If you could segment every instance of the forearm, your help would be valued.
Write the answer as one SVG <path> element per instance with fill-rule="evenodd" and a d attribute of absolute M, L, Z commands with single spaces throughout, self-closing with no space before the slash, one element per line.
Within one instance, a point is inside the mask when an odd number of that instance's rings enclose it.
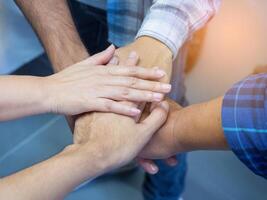
<path fill-rule="evenodd" d="M 197 150 L 222 150 L 229 149 L 224 135 L 221 120 L 221 116 L 222 98 L 220 98 L 204 103 L 197 104 L 185 108 L 177 112 L 175 119 L 175 123 L 173 129 L 174 138 L 176 138 L 176 145 L 177 149 L 176 152 L 181 152 Z"/>
<path fill-rule="evenodd" d="M 47 1 L 39 0 L 15 0 L 29 21 L 32 25 L 40 39 L 54 67 L 55 71 L 59 71 L 67 67 L 84 59 L 89 56 L 86 49 L 83 44 L 80 38 L 73 22 L 71 14 L 67 4 L 67 0 L 45 0 Z"/>
<path fill-rule="evenodd" d="M 38 114 L 47 112 L 50 110 L 46 104 L 46 93 L 43 87 L 45 78 L 29 76 L 2 76 L 0 79 L 0 91 L 1 95 L 0 102 L 0 121 L 9 120 L 24 116 Z"/>
<path fill-rule="evenodd" d="M 41 200 L 55 200 L 64 199 L 64 197 L 76 187 L 84 181 L 99 175 L 98 173 L 102 171 L 102 164 L 98 166 L 99 160 L 95 158 L 96 153 L 94 149 L 86 147 L 87 148 L 86 153 L 76 146 L 72 145 L 63 150 L 61 153 L 43 162 L 17 173 L 4 178 L 0 182 L 0 199 L 25 200 L 32 200 L 36 199 Z"/>

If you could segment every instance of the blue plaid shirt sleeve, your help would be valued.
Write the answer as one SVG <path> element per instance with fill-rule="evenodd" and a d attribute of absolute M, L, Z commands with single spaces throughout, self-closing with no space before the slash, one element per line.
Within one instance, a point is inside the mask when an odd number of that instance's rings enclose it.
<path fill-rule="evenodd" d="M 228 91 L 224 97 L 222 109 L 222 123 L 225 135 L 229 145 L 238 158 L 250 169 L 255 173 L 267 179 L 267 112 L 267 74 L 259 74 L 251 76 L 236 84 Z"/>

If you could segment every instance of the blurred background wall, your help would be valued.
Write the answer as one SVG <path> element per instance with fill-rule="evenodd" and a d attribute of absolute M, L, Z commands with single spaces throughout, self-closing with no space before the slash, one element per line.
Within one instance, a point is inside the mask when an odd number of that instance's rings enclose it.
<path fill-rule="evenodd" d="M 253 71 L 254 66 L 267 64 L 267 39 L 266 35 L 267 31 L 267 23 L 266 19 L 267 11 L 267 0 L 222 0 L 223 3 L 219 12 L 216 16 L 209 24 L 207 28 L 206 38 L 204 40 L 203 47 L 198 60 L 194 68 L 189 74 L 186 81 L 188 89 L 187 95 L 191 102 L 197 102 L 221 95 L 235 82 L 246 76 Z"/>
<path fill-rule="evenodd" d="M 187 89 L 187 97 L 191 103 L 195 103 L 207 100 L 222 95 L 233 84 L 253 72 L 254 68 L 259 65 L 263 65 L 267 64 L 267 23 L 266 19 L 267 9 L 267 0 L 222 0 L 222 6 L 219 12 L 206 28 L 204 40 L 196 62 L 193 68 L 187 75 L 186 81 Z M 227 152 L 194 152 L 189 155 L 189 175 L 187 181 L 186 199 L 204 199 L 229 200 L 244 199 L 248 200 L 253 199 L 262 200 L 267 199 L 267 181 L 254 175 L 244 166 L 240 163 L 232 153 Z"/>

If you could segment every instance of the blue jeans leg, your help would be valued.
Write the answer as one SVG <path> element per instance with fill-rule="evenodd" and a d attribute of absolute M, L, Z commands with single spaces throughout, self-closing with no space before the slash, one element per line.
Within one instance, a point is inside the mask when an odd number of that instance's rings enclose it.
<path fill-rule="evenodd" d="M 178 200 L 184 189 L 184 182 L 187 168 L 186 159 L 186 154 L 182 154 L 176 156 L 180 164 L 175 167 L 171 167 L 167 165 L 166 164 L 163 160 L 157 160 L 156 163 L 159 166 L 160 170 L 156 175 L 150 175 L 146 174 L 145 179 L 145 181 L 143 187 L 143 194 L 145 199 L 148 200 Z"/>

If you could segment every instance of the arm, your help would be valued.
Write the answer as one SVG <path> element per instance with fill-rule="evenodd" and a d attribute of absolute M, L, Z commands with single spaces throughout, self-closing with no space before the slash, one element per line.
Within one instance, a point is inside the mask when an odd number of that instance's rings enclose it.
<path fill-rule="evenodd" d="M 139 110 L 133 107 L 125 105 L 116 101 L 127 99 L 133 101 L 161 101 L 163 97 L 163 93 L 167 93 L 170 89 L 170 85 L 160 83 L 155 81 L 164 75 L 163 71 L 138 67 L 134 67 L 135 74 L 133 74 L 133 67 L 107 66 L 109 67 L 99 65 L 94 67 L 100 60 L 108 58 L 109 59 L 113 56 L 115 49 L 112 45 L 107 50 L 89 58 L 55 74 L 47 77 L 19 76 L 4 76 L 0 77 L 0 89 L 2 97 L 0 100 L 0 121 L 12 119 L 24 116 L 49 112 L 71 115 L 75 115 L 87 112 L 97 111 L 110 112 L 132 116 L 139 114 Z M 146 78 L 154 81 L 143 80 L 140 78 Z M 126 90 L 129 95 L 124 95 Z"/>
<path fill-rule="evenodd" d="M 197 150 L 212 150 L 217 149 L 223 150 L 228 148 L 225 137 L 223 131 L 221 121 L 221 112 L 222 98 L 220 98 L 207 102 L 193 105 L 183 108 L 173 101 L 168 99 L 170 106 L 170 110 L 166 124 L 154 135 L 152 139 L 145 148 L 140 155 L 143 158 L 157 159 L 168 158 L 173 155 L 179 153 Z"/>
<path fill-rule="evenodd" d="M 51 61 L 55 71 L 59 71 L 88 57 L 89 55 L 80 38 L 76 29 L 66 0 L 48 0 L 44 1 L 40 0 L 16 0 L 16 2 L 32 25 L 40 39 Z"/>
<path fill-rule="evenodd" d="M 175 103 L 171 103 L 171 112 L 169 113 L 168 120 L 164 126 L 158 131 L 140 155 L 143 158 L 165 158 L 177 153 L 198 150 L 222 150 L 231 149 L 243 163 L 255 173 L 266 178 L 267 174 L 265 168 L 267 162 L 266 157 L 267 140 L 266 111 L 266 102 L 267 74 L 261 74 L 259 75 L 251 76 L 236 84 L 227 92 L 225 96 L 208 102 L 190 106 L 183 109 Z M 149 166 L 143 163 L 143 166 L 150 172 Z"/>
<path fill-rule="evenodd" d="M 49 0 L 45 1 L 39 0 L 16 0 L 16 2 L 27 18 L 30 23 L 37 34 L 45 49 L 52 64 L 54 71 L 59 71 L 88 57 L 89 55 L 86 49 L 81 41 L 78 33 L 73 22 L 69 8 L 66 0 Z M 67 120 L 71 129 L 73 130 L 74 122 L 73 117 L 66 117 Z"/>
<path fill-rule="evenodd" d="M 121 166 L 131 161 L 144 146 L 152 136 L 155 131 L 164 123 L 167 117 L 168 107 L 168 103 L 164 102 L 157 107 L 151 113 L 142 123 L 138 124 L 134 122 L 128 125 L 129 129 L 127 132 L 123 131 L 115 132 L 108 134 L 104 132 L 98 132 L 98 134 L 91 135 L 90 139 L 79 144 L 70 145 L 57 155 L 41 163 L 10 176 L 0 179 L 0 199 L 25 200 L 33 199 L 46 200 L 57 200 L 62 199 L 77 186 L 88 179 L 92 179 L 108 171 Z"/>

